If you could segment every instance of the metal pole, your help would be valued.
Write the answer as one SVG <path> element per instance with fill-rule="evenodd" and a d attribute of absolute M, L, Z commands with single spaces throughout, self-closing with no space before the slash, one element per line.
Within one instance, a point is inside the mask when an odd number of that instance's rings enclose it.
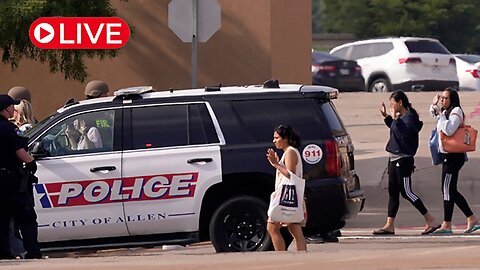
<path fill-rule="evenodd" d="M 192 0 L 192 6 L 193 10 L 192 15 L 193 16 L 192 21 L 192 39 L 191 58 L 191 62 L 192 68 L 191 66 L 192 80 L 192 88 L 196 88 L 197 86 L 197 61 L 198 31 L 198 0 Z"/>

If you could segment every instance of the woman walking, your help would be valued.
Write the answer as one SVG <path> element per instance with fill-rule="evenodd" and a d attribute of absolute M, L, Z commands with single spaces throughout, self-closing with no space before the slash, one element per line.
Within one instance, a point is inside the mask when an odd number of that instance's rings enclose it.
<path fill-rule="evenodd" d="M 439 150 L 442 155 L 442 187 L 444 211 L 444 220 L 441 226 L 440 230 L 436 231 L 435 234 L 451 234 L 452 230 L 451 221 L 455 204 L 459 207 L 467 219 L 467 227 L 464 233 L 472 233 L 480 228 L 477 217 L 475 216 L 463 195 L 457 189 L 457 185 L 459 172 L 465 162 L 465 153 L 447 153 L 443 148 L 441 141 L 439 139 Z M 437 120 L 437 132 L 442 132 L 448 136 L 453 135 L 457 129 L 464 121 L 464 113 L 460 105 L 460 99 L 457 91 L 451 88 L 446 88 L 441 95 L 436 94 L 433 99 L 433 103 L 430 107 L 430 112 Z M 437 105 L 440 101 L 440 106 Z"/>
<path fill-rule="evenodd" d="M 414 156 L 418 148 L 419 137 L 418 135 L 423 125 L 417 113 L 410 103 L 405 93 L 401 91 L 394 91 L 390 97 L 390 115 L 387 114 L 385 105 L 382 101 L 380 110 L 385 123 L 390 130 L 390 137 L 385 150 L 389 152 L 388 173 L 388 190 L 389 196 L 387 221 L 383 227 L 377 230 L 373 231 L 373 235 L 393 235 L 395 227 L 394 222 L 399 208 L 400 200 L 399 202 L 400 195 L 411 203 L 423 216 L 426 222 L 425 229 L 421 234 L 430 234 L 436 230 L 441 226 L 434 223 L 435 219 L 428 211 L 421 200 L 412 190 L 412 186 L 411 175 L 414 169 Z"/>
<path fill-rule="evenodd" d="M 280 159 L 273 149 L 268 149 L 266 155 L 269 162 L 276 170 L 276 178 L 275 187 L 280 184 L 281 174 L 290 179 L 290 171 L 300 177 L 303 177 L 303 169 L 301 155 L 297 149 L 300 145 L 300 137 L 293 131 L 292 127 L 281 125 L 274 129 L 273 142 L 277 149 L 281 149 L 285 152 Z M 267 223 L 267 230 L 271 236 L 274 247 L 276 251 L 285 251 L 286 247 L 285 242 L 281 234 L 280 230 L 283 225 L 287 226 L 296 243 L 297 250 L 302 251 L 307 248 L 305 239 L 302 232 L 301 223 L 288 223 L 286 224 L 274 221 L 269 216 Z"/>

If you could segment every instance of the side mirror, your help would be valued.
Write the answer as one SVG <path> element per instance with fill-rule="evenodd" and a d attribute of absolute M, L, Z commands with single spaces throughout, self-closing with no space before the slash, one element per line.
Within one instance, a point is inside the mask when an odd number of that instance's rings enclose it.
<path fill-rule="evenodd" d="M 44 147 L 42 142 L 40 141 L 34 143 L 30 152 L 30 153 L 35 159 L 43 157 L 47 157 L 49 155 L 48 151 L 46 151 Z"/>

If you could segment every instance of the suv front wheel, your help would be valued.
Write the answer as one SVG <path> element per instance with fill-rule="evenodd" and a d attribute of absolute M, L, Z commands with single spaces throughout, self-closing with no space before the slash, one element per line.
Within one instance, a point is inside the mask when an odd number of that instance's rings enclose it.
<path fill-rule="evenodd" d="M 216 210 L 211 219 L 209 232 L 211 241 L 217 252 L 235 252 L 258 251 L 271 250 L 271 244 L 270 237 L 266 229 L 267 211 L 267 207 L 266 203 L 259 199 L 251 196 L 238 196 L 226 201 Z"/>
<path fill-rule="evenodd" d="M 369 90 L 371 92 L 390 92 L 394 89 L 393 88 L 391 84 L 387 79 L 383 78 L 381 78 L 374 80 L 371 84 Z"/>

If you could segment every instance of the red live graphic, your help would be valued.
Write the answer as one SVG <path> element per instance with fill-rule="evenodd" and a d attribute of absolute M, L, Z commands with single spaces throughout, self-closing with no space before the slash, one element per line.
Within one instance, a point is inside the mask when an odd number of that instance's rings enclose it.
<path fill-rule="evenodd" d="M 35 46 L 42 49 L 117 49 L 123 47 L 127 42 L 130 36 L 130 30 L 128 25 L 123 19 L 116 17 L 43 17 L 34 21 L 31 25 L 29 31 L 29 35 L 30 39 Z"/>

